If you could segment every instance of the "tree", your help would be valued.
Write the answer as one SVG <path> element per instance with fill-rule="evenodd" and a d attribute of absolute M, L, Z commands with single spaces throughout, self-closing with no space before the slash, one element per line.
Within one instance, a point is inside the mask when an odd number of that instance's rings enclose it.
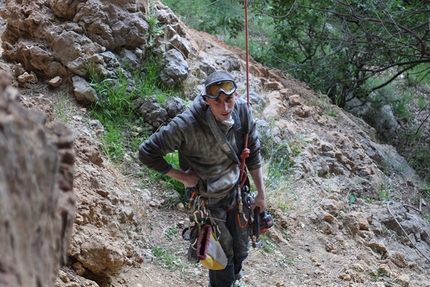
<path fill-rule="evenodd" d="M 273 40 L 272 55 L 273 61 L 270 65 L 280 69 L 307 83 L 313 89 L 328 94 L 341 108 L 354 97 L 367 97 L 371 92 L 383 87 L 404 73 L 418 69 L 423 75 L 430 72 L 430 29 L 429 18 L 430 6 L 427 1 L 377 0 L 350 0 L 346 1 L 330 0 L 315 1 L 311 0 L 261 0 L 254 3 L 255 9 L 261 13 L 270 13 L 275 24 L 276 34 Z M 385 81 L 376 85 L 369 84 L 369 80 L 384 71 L 393 71 Z"/>

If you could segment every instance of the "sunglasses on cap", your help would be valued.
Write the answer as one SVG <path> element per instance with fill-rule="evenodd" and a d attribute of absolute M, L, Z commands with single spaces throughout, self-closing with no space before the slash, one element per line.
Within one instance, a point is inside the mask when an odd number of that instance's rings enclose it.
<path fill-rule="evenodd" d="M 236 91 L 237 87 L 235 83 L 235 82 L 228 80 L 223 80 L 225 81 L 221 81 L 213 83 L 205 87 L 205 96 L 206 96 L 213 99 L 218 98 L 221 93 L 221 92 L 229 96 L 233 94 Z"/>

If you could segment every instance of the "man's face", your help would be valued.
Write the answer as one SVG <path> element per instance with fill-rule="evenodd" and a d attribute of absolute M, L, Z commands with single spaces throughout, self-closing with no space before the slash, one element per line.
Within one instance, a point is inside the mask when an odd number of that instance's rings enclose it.
<path fill-rule="evenodd" d="M 221 93 L 219 97 L 215 99 L 213 99 L 206 97 L 206 102 L 216 119 L 221 122 L 222 121 L 230 119 L 233 110 L 235 105 L 235 103 L 238 97 L 238 93 L 236 92 L 229 96 L 223 93 Z"/>

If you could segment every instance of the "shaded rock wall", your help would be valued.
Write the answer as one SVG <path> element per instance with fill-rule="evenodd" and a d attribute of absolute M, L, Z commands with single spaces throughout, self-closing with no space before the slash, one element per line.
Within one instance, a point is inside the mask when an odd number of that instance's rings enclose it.
<path fill-rule="evenodd" d="M 64 124 L 48 122 L 46 116 L 38 111 L 24 108 L 19 102 L 17 91 L 9 86 L 7 77 L 3 71 L 0 80 L 1 84 L 0 93 L 0 211 L 0 286 L 53 286 L 60 267 L 66 260 L 68 244 L 72 231 L 75 209 L 75 199 L 73 194 L 74 160 L 73 138 L 68 128 Z"/>

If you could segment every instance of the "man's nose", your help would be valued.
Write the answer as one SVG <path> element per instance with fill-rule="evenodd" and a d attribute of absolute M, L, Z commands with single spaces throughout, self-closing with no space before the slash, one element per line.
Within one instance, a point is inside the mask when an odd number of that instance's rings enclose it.
<path fill-rule="evenodd" d="M 228 103 L 227 102 L 223 102 L 223 106 L 222 104 L 223 108 L 224 111 L 228 110 Z"/>

